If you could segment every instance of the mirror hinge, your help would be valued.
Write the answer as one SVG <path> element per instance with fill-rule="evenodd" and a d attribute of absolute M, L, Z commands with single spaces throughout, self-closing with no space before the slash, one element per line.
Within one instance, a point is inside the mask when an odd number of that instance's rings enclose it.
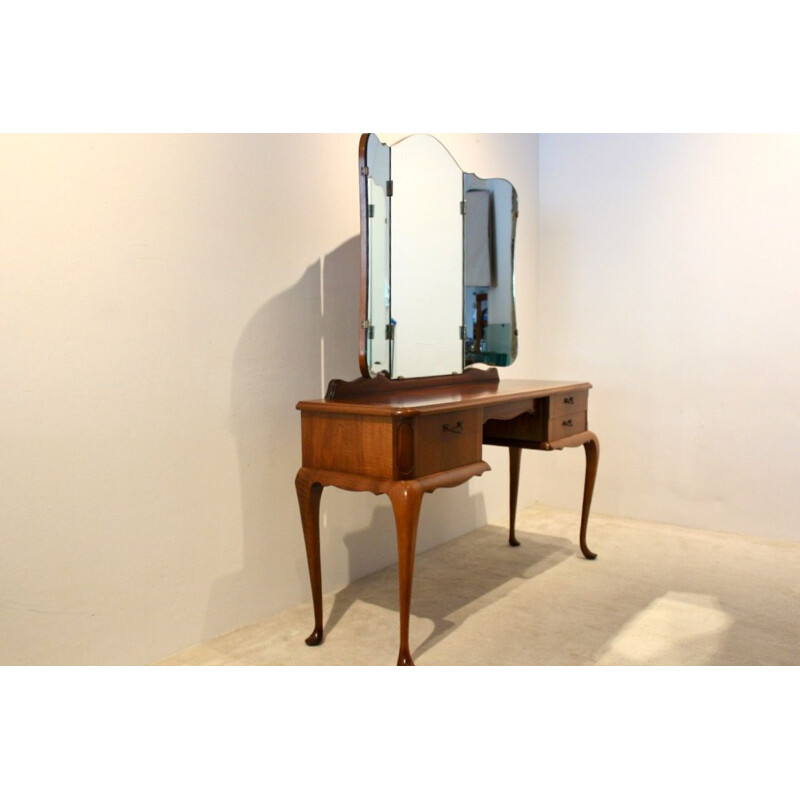
<path fill-rule="evenodd" d="M 362 166 L 361 170 L 361 174 L 365 177 L 369 177 L 369 167 L 365 165 L 366 166 Z"/>
<path fill-rule="evenodd" d="M 465 340 L 466 338 L 466 326 L 462 325 L 463 326 L 459 326 L 459 336 L 461 340 Z"/>
<path fill-rule="evenodd" d="M 391 180 L 387 180 L 386 185 L 386 196 L 388 197 L 392 197 L 393 195 L 393 181 Z"/>
<path fill-rule="evenodd" d="M 464 200 L 460 201 L 460 214 L 465 216 L 466 212 L 466 202 L 467 201 Z"/>
<path fill-rule="evenodd" d="M 364 320 L 361 324 L 361 328 L 366 331 L 366 339 L 374 339 L 374 327 L 369 320 Z"/>
<path fill-rule="evenodd" d="M 368 217 L 373 219 L 375 211 L 375 207 L 374 204 L 369 204 L 368 207 Z"/>
<path fill-rule="evenodd" d="M 396 323 L 392 322 L 386 325 L 386 331 L 385 338 L 388 340 L 394 340 L 394 331 Z"/>

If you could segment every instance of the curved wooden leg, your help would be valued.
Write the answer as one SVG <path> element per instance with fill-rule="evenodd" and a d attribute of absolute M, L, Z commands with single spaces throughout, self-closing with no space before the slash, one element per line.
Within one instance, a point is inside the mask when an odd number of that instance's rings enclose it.
<path fill-rule="evenodd" d="M 394 512 L 397 533 L 400 629 L 400 643 L 397 666 L 414 666 L 409 647 L 409 629 L 411 596 L 417 531 L 422 499 L 424 492 L 417 483 L 403 481 L 394 485 L 388 493 Z"/>
<path fill-rule="evenodd" d="M 509 546 L 518 546 L 520 544 L 515 535 L 515 521 L 517 506 L 521 456 L 521 448 L 517 447 L 509 446 L 510 468 L 510 511 L 509 534 Z"/>
<path fill-rule="evenodd" d="M 586 544 L 586 535 L 589 515 L 599 460 L 599 442 L 596 436 L 591 432 L 591 438 L 584 443 L 586 458 L 586 470 L 580 532 L 580 548 L 586 559 L 596 559 L 596 554 L 589 550 Z"/>
<path fill-rule="evenodd" d="M 322 589 L 320 547 L 319 516 L 320 503 L 323 487 L 320 483 L 315 482 L 311 471 L 302 467 L 297 474 L 295 483 L 300 510 L 308 564 L 314 614 L 314 629 L 311 634 L 305 641 L 308 646 L 315 646 L 321 644 L 323 639 L 322 606 Z"/>

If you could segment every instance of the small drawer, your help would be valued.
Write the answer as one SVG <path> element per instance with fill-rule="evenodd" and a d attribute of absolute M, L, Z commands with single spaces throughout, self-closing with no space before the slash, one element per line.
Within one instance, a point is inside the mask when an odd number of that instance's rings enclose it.
<path fill-rule="evenodd" d="M 583 432 L 587 429 L 587 415 L 585 411 L 571 415 L 553 418 L 548 419 L 547 441 L 553 441 Z"/>
<path fill-rule="evenodd" d="M 572 416 L 587 411 L 588 401 L 588 392 L 584 390 L 582 391 L 561 393 L 551 396 L 549 402 L 549 418 L 554 418 L 564 416 Z"/>

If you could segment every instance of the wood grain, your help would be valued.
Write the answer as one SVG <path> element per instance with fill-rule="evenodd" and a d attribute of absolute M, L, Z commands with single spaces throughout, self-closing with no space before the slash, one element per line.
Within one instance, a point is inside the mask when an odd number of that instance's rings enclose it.
<path fill-rule="evenodd" d="M 416 540 L 423 494 L 463 483 L 490 468 L 482 459 L 482 444 L 507 446 L 510 459 L 509 544 L 519 546 L 515 526 L 522 449 L 556 450 L 583 445 L 587 458 L 579 542 L 581 551 L 588 560 L 596 557 L 586 544 L 587 525 L 599 460 L 599 446 L 596 435 L 586 429 L 589 384 L 559 381 L 496 380 L 496 371 L 475 370 L 473 375 L 391 381 L 384 377 L 331 382 L 327 399 L 300 402 L 303 460 L 295 481 L 308 562 L 315 626 L 306 643 L 316 646 L 323 641 L 319 516 L 320 499 L 324 486 L 387 495 L 392 503 L 397 535 L 400 627 L 399 665 L 414 665 L 408 642 Z"/>

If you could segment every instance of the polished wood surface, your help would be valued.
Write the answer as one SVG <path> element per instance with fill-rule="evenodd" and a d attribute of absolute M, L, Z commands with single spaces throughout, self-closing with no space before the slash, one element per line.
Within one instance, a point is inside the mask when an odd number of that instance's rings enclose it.
<path fill-rule="evenodd" d="M 587 427 L 589 383 L 533 380 L 498 380 L 496 370 L 473 369 L 456 376 L 402 380 L 378 378 L 331 382 L 325 399 L 300 402 L 303 462 L 295 480 L 306 548 L 314 611 L 314 628 L 306 643 L 319 646 L 323 639 L 322 587 L 319 536 L 319 508 L 324 486 L 389 496 L 397 529 L 400 630 L 398 665 L 414 665 L 409 646 L 409 625 L 417 529 L 423 494 L 442 488 L 458 486 L 490 469 L 481 457 L 484 443 L 510 448 L 510 511 L 509 544 L 516 547 L 515 522 L 522 449 L 553 450 L 583 446 L 587 457 L 579 545 L 586 559 L 596 558 L 586 545 L 587 526 L 599 457 L 598 439 Z"/>
<path fill-rule="evenodd" d="M 483 368 L 471 367 L 456 375 L 442 376 L 431 376 L 408 379 L 391 379 L 382 374 L 366 378 L 362 377 L 350 381 L 339 379 L 330 380 L 325 397 L 326 401 L 339 400 L 354 396 L 364 397 L 369 395 L 406 393 L 412 391 L 441 388 L 444 382 L 451 388 L 458 386 L 479 384 L 495 384 L 500 380 L 497 368 Z"/>
<path fill-rule="evenodd" d="M 587 391 L 591 388 L 591 383 L 538 380 L 485 380 L 469 383 L 449 382 L 446 377 L 431 385 L 418 387 L 416 380 L 403 381 L 402 379 L 391 381 L 395 385 L 392 391 L 360 392 L 349 395 L 336 394 L 333 399 L 302 401 L 296 405 L 300 411 L 318 411 L 322 413 L 348 413 L 372 415 L 392 415 L 404 413 L 425 414 L 467 408 L 482 408 L 490 412 L 486 419 L 505 414 L 504 406 L 510 407 L 516 402 L 515 415 L 534 410 L 533 401 L 537 399 L 545 399 L 555 395 Z"/>

